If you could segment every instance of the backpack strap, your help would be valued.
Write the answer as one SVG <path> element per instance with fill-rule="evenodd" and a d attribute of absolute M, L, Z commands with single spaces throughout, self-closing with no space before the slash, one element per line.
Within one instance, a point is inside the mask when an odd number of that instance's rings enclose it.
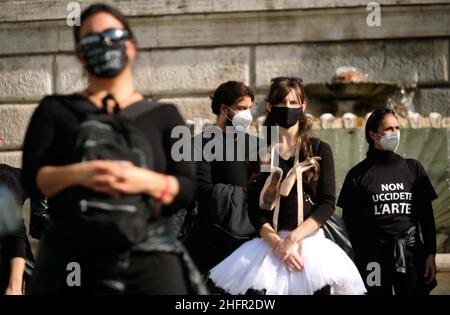
<path fill-rule="evenodd" d="M 79 115 L 85 117 L 89 114 L 103 111 L 101 109 L 96 107 L 87 99 L 83 96 L 76 93 L 70 96 L 73 97 L 77 97 L 69 100 L 67 96 L 64 95 L 58 96 L 58 100 L 67 107 L 74 112 Z M 143 101 L 131 106 L 125 110 L 119 112 L 119 114 L 131 120 L 136 118 L 143 114 L 153 110 L 167 104 L 150 101 L 149 99 L 144 99 Z"/>

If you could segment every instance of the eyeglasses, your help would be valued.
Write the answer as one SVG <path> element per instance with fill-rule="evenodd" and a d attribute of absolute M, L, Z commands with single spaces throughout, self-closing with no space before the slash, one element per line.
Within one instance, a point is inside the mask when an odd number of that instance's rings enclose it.
<path fill-rule="evenodd" d="M 275 77 L 271 79 L 271 83 L 287 80 L 294 82 L 303 82 L 303 79 L 299 77 L 292 77 L 282 76 L 278 76 L 280 77 Z"/>
<path fill-rule="evenodd" d="M 110 46 L 118 42 L 124 41 L 131 38 L 131 35 L 129 31 L 125 29 L 120 29 L 112 28 L 100 33 L 90 33 L 86 35 L 82 38 L 77 46 L 77 50 L 79 51 L 87 47 L 101 43 L 105 45 Z"/>

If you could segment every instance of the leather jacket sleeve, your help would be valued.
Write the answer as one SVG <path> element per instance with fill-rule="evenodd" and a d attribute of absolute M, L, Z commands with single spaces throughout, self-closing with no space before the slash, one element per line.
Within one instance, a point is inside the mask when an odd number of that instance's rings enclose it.
<path fill-rule="evenodd" d="M 36 193 L 30 196 L 30 224 L 29 228 L 31 236 L 36 239 L 40 239 L 41 235 L 47 224 L 51 219 L 48 209 L 47 199 L 41 194 Z"/>

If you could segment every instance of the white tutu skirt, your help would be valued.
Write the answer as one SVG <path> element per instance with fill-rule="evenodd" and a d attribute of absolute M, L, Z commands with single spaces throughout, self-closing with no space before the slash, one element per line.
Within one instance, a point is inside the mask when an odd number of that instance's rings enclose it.
<path fill-rule="evenodd" d="M 342 249 L 324 236 L 323 230 L 319 229 L 316 233 L 304 239 L 301 254 L 304 264 L 304 270 L 291 272 L 286 269 L 285 265 L 274 256 L 272 250 L 263 238 L 256 238 L 246 242 L 220 263 L 210 270 L 209 276 L 216 286 L 233 295 L 245 294 L 248 289 L 265 290 L 267 295 L 310 295 L 329 284 L 332 294 L 345 295 L 355 295 L 364 294 L 366 290 L 360 274 L 353 262 Z M 278 235 L 284 237 L 290 232 L 281 230 Z"/>

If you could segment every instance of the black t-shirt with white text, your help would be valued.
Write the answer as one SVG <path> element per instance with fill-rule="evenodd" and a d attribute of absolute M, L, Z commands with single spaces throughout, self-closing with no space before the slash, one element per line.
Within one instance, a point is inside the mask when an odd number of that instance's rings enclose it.
<path fill-rule="evenodd" d="M 434 234 L 424 236 L 424 240 L 435 239 L 435 225 L 431 203 L 437 196 L 423 167 L 418 161 L 411 159 L 405 159 L 390 151 L 381 151 L 371 148 L 368 153 L 368 157 L 349 171 L 342 187 L 337 205 L 343 209 L 343 216 L 352 239 L 361 237 L 368 238 L 381 238 L 398 236 L 412 226 L 419 224 L 423 233 Z M 424 244 L 431 251 L 435 251 L 435 244 Z"/>

